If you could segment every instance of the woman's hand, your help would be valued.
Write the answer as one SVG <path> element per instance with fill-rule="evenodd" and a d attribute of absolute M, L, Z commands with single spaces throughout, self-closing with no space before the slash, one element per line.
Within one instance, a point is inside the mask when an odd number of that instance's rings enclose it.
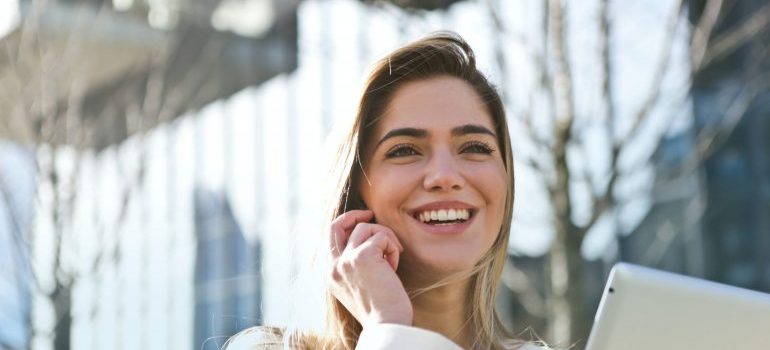
<path fill-rule="evenodd" d="M 394 323 L 412 326 L 413 310 L 411 302 L 396 272 L 403 247 L 391 229 L 383 225 L 368 223 L 373 217 L 373 212 L 369 210 L 352 210 L 337 217 L 331 225 L 330 247 L 332 256 L 332 265 L 329 282 L 332 293 L 364 327 L 373 323 Z"/>

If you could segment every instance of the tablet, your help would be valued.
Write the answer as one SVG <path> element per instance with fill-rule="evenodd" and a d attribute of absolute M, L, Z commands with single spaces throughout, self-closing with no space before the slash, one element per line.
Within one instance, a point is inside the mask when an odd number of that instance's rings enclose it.
<path fill-rule="evenodd" d="M 684 349 L 715 350 L 737 349 L 746 350 L 770 350 L 770 294 L 763 293 L 638 266 L 624 263 L 619 263 L 613 267 L 603 294 L 588 341 L 586 350 L 680 350 Z"/>

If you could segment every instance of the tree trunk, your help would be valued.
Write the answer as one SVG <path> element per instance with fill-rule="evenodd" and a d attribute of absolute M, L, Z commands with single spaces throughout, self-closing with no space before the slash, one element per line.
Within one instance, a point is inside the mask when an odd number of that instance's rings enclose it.
<path fill-rule="evenodd" d="M 568 239 L 558 239 L 559 243 L 555 242 L 549 255 L 551 296 L 548 301 L 550 314 L 549 335 L 550 340 L 556 347 L 567 347 L 575 343 L 581 349 L 587 340 L 590 325 L 586 318 L 585 297 L 584 292 L 585 286 L 583 282 L 584 265 L 579 254 L 580 249 L 568 248 L 576 240 Z"/>
<path fill-rule="evenodd" d="M 57 321 L 54 329 L 53 338 L 54 350 L 70 350 L 70 339 L 72 318 L 71 311 L 71 289 L 69 285 L 58 284 L 55 291 L 52 295 L 52 299 L 54 303 L 55 318 Z"/>

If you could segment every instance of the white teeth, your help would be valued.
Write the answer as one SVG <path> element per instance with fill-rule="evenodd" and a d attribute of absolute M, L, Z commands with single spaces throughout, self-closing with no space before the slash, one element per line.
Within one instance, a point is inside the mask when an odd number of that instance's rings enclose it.
<path fill-rule="evenodd" d="M 440 209 L 438 210 L 432 210 L 419 213 L 418 216 L 419 220 L 423 222 L 436 221 L 445 221 L 464 220 L 468 220 L 470 216 L 470 212 L 469 209 Z"/>

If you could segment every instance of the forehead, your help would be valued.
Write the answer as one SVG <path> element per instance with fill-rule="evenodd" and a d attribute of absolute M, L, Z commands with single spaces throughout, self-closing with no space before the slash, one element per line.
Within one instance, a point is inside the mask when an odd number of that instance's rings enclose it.
<path fill-rule="evenodd" d="M 439 132 L 443 130 L 449 130 L 458 125 L 473 124 L 485 126 L 491 130 L 494 130 L 492 119 L 479 95 L 470 84 L 458 78 L 452 77 L 436 77 L 407 83 L 397 90 L 376 128 L 378 137 L 395 128 L 410 127 L 425 129 L 429 131 Z"/>

